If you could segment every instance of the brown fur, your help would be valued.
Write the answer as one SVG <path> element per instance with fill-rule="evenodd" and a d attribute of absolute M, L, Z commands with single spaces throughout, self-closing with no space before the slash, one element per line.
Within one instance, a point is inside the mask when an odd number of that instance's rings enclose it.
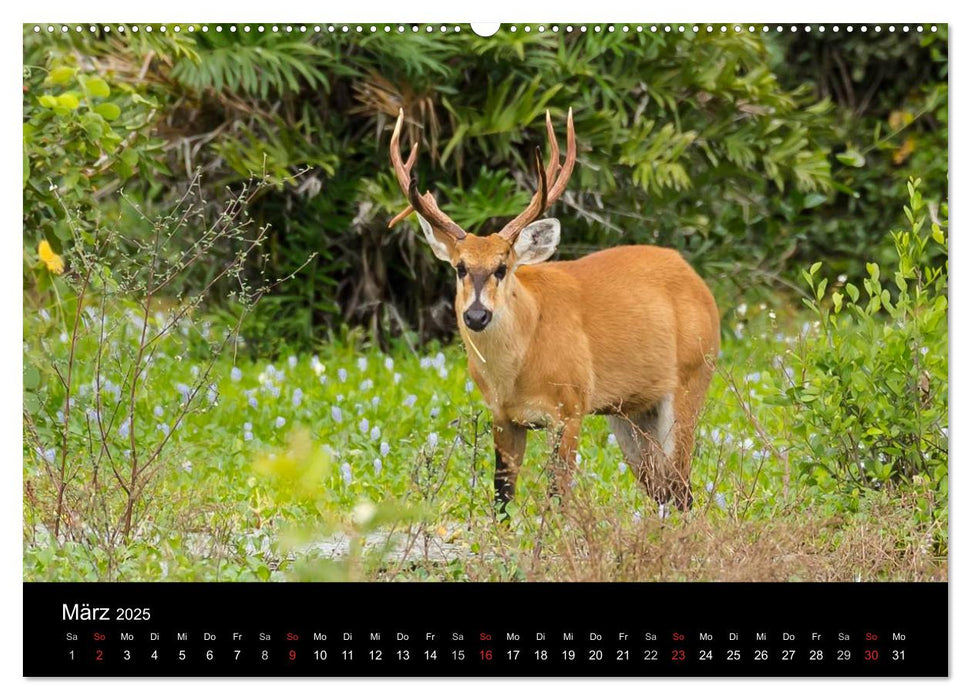
<path fill-rule="evenodd" d="M 545 425 L 558 433 L 559 489 L 568 483 L 584 414 L 608 413 L 624 453 L 652 497 L 663 503 L 673 497 L 680 509 L 690 508 L 690 463 L 696 424 L 719 349 L 719 314 L 710 290 L 676 250 L 649 246 L 623 246 L 600 251 L 576 260 L 516 266 L 516 254 L 509 242 L 497 236 L 470 236 L 458 241 L 443 238 L 454 266 L 463 265 L 469 273 L 458 282 L 455 305 L 460 331 L 467 348 L 470 372 L 494 415 L 494 436 L 502 474 L 497 473 L 497 493 L 511 497 L 525 448 L 525 429 Z M 479 301 L 494 314 L 491 323 L 479 333 L 464 327 L 463 312 L 475 298 L 474 286 L 480 286 Z M 666 456 L 658 430 L 665 396 L 673 401 L 673 454 Z M 497 281 L 494 272 L 503 263 L 509 269 L 504 279 Z"/>

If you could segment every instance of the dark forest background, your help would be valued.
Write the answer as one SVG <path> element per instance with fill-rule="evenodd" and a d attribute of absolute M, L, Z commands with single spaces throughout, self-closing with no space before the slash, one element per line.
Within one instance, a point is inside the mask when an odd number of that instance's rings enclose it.
<path fill-rule="evenodd" d="M 271 225 L 261 264 L 270 280 L 300 271 L 266 295 L 243 329 L 253 353 L 274 353 L 280 345 L 307 347 L 349 327 L 361 326 L 382 345 L 405 330 L 421 341 L 449 337 L 453 330 L 450 272 L 426 251 L 414 219 L 391 231 L 386 222 L 405 205 L 388 163 L 388 138 L 399 107 L 407 114 L 405 145 L 420 139 L 419 177 L 456 221 L 471 231 L 490 232 L 524 207 L 533 188 L 530 153 L 545 144 L 544 113 L 550 109 L 562 139 L 567 108 L 575 112 L 580 159 L 567 193 L 551 212 L 565 224 L 560 256 L 570 257 L 620 243 L 652 243 L 679 248 L 730 300 L 744 289 L 786 293 L 804 266 L 823 256 L 848 273 L 859 272 L 864 260 L 893 256 L 885 232 L 896 220 L 909 176 L 921 176 L 930 200 L 947 191 L 947 28 L 906 33 L 758 32 L 620 32 L 592 26 L 585 33 L 507 27 L 488 39 L 463 30 L 342 32 L 223 30 L 156 31 L 38 32 L 25 26 L 24 159 L 25 288 L 42 298 L 55 283 L 38 268 L 37 245 L 44 239 L 69 260 L 72 237 L 63 208 L 92 233 L 109 220 L 133 236 L 185 194 L 196 177 L 212 209 L 255 174 L 274 182 L 248 209 L 257 223 Z M 210 271 L 201 265 L 184 282 L 187 294 L 208 282 Z M 137 203 L 146 216 L 135 216 L 123 200 Z"/>

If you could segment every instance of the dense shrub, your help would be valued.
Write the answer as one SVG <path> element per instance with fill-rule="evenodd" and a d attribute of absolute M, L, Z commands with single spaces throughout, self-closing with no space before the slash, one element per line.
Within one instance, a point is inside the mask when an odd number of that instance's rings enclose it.
<path fill-rule="evenodd" d="M 161 155 L 162 142 L 149 134 L 160 107 L 158 102 L 137 90 L 135 86 L 69 52 L 55 42 L 46 42 L 45 51 L 39 46 L 25 54 L 24 81 L 23 172 L 25 274 L 29 289 L 47 286 L 48 276 L 32 274 L 41 268 L 36 251 L 43 240 L 57 252 L 69 247 L 75 234 L 70 219 L 84 243 L 92 243 L 106 203 L 109 213 L 120 189 L 136 175 L 144 184 L 165 168 Z"/>
<path fill-rule="evenodd" d="M 806 448 L 795 452 L 804 456 L 799 465 L 812 482 L 831 492 L 834 486 L 857 495 L 862 490 L 893 485 L 922 487 L 937 495 L 937 502 L 924 502 L 925 515 L 946 507 L 948 468 L 948 429 L 947 236 L 946 208 L 937 212 L 927 207 L 916 180 L 909 184 L 910 201 L 905 211 L 909 227 L 890 236 L 896 255 L 896 268 L 888 274 L 877 263 L 867 263 L 867 275 L 858 283 L 843 276 L 831 282 L 821 262 L 803 273 L 811 295 L 805 302 L 817 317 L 817 330 L 807 328 L 805 338 L 786 355 L 789 365 L 784 404 L 795 407 L 793 433 Z"/>
<path fill-rule="evenodd" d="M 939 206 L 947 192 L 948 92 L 948 27 L 940 26 L 936 31 L 884 32 L 801 32 L 783 34 L 781 41 L 785 59 L 774 66 L 783 85 L 789 88 L 810 83 L 819 99 L 831 99 L 838 107 L 832 112 L 834 128 L 842 145 L 833 169 L 834 196 L 821 206 L 813 226 L 806 231 L 807 243 L 799 251 L 801 261 L 811 262 L 825 252 L 827 258 L 842 258 L 839 271 L 858 274 L 865 259 L 895 265 L 896 254 L 890 238 L 885 237 L 887 203 L 907 200 L 907 178 L 920 176 L 932 205 Z"/>

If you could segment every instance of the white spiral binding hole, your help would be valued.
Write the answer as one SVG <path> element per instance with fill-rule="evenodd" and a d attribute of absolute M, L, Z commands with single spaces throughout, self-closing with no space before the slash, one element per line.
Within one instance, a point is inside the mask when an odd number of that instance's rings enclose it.
<path fill-rule="evenodd" d="M 937 33 L 938 25 L 909 24 L 899 25 L 745 25 L 705 24 L 683 25 L 555 25 L 514 25 L 505 27 L 508 32 L 539 33 L 585 33 L 604 34 L 619 31 L 623 33 L 684 33 L 690 31 L 696 34 L 709 34 L 734 32 L 740 34 L 799 32 L 835 33 L 871 32 L 879 34 L 883 32 L 908 34 L 912 31 Z M 292 33 L 391 34 L 417 33 L 436 34 L 457 33 L 463 31 L 459 25 L 434 24 L 338 25 L 267 25 L 208 24 L 114 25 L 87 25 L 87 31 L 119 34 L 157 31 L 162 33 L 201 32 L 258 33 Z M 33 33 L 70 34 L 72 27 L 66 24 L 36 24 L 32 26 Z M 78 24 L 73 27 L 75 33 L 83 33 L 86 26 Z"/>

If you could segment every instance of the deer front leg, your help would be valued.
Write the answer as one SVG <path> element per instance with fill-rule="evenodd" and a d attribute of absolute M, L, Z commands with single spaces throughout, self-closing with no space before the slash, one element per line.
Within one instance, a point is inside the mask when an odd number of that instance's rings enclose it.
<path fill-rule="evenodd" d="M 513 498 L 516 482 L 526 448 L 527 429 L 508 421 L 495 420 L 493 429 L 496 463 L 494 482 L 496 509 L 501 516 L 505 516 L 507 503 Z"/>

